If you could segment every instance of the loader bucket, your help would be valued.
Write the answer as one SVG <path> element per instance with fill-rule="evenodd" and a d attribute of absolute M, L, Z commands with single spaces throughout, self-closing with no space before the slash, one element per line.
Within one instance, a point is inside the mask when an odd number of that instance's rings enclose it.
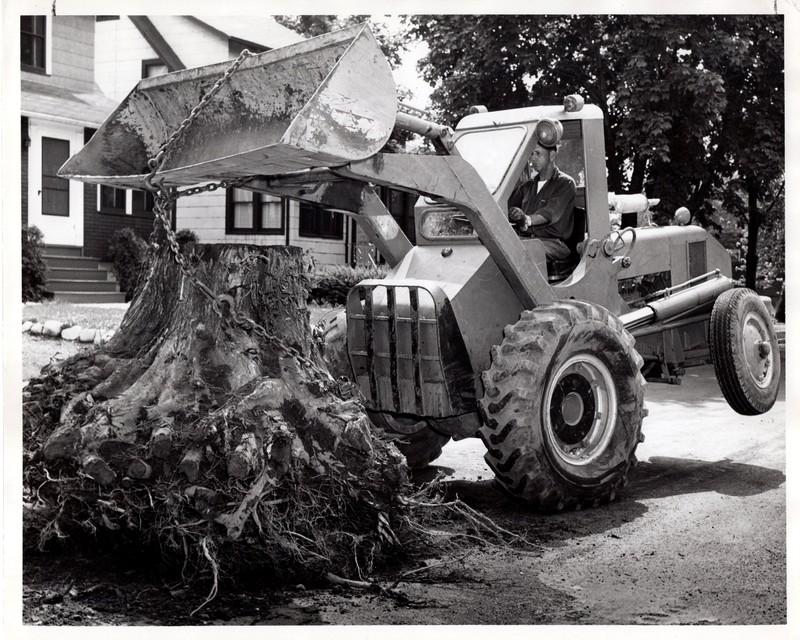
<path fill-rule="evenodd" d="M 169 152 L 156 178 L 168 186 L 190 185 L 213 180 L 281 174 L 311 168 L 341 165 L 372 156 L 386 143 L 394 127 L 397 108 L 396 89 L 389 66 L 368 26 L 355 26 L 247 58 L 210 101 Z M 230 66 L 230 61 L 141 80 L 81 151 L 67 161 L 58 173 L 64 178 L 141 189 L 149 170 L 147 163 Z"/>

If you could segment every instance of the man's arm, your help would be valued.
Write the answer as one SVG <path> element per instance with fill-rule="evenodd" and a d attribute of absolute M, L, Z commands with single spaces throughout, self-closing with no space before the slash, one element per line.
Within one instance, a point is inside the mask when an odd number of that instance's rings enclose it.
<path fill-rule="evenodd" d="M 513 207 L 521 208 L 523 200 L 525 181 L 516 187 L 515 188 L 512 193 L 508 200 L 508 208 L 509 210 Z"/>
<path fill-rule="evenodd" d="M 520 232 L 525 232 L 531 223 L 525 221 L 528 219 L 521 207 L 525 196 L 525 188 L 528 182 L 523 182 L 514 189 L 508 200 L 508 216 L 509 222 L 518 226 Z"/>

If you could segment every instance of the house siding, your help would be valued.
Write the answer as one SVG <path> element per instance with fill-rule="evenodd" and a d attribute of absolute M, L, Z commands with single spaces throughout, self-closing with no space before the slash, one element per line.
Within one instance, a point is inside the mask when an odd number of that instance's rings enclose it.
<path fill-rule="evenodd" d="M 131 91 L 142 75 L 142 61 L 158 57 L 156 53 L 127 17 L 121 16 L 118 20 L 102 21 L 95 24 L 96 49 L 99 54 L 95 61 L 95 78 L 98 85 L 105 94 L 120 101 Z"/>
<path fill-rule="evenodd" d="M 176 218 L 176 230 L 190 229 L 196 233 L 201 243 L 238 243 L 265 246 L 286 245 L 286 234 L 275 235 L 259 234 L 226 234 L 225 223 L 225 193 L 219 191 L 181 198 L 178 204 Z M 289 200 L 289 244 L 313 251 L 315 262 L 325 265 L 344 264 L 347 260 L 347 253 L 344 240 L 344 231 L 342 240 L 318 239 L 299 236 L 299 202 Z"/>
<path fill-rule="evenodd" d="M 28 126 L 27 118 L 23 118 L 22 132 L 21 159 L 21 219 L 24 226 L 28 226 L 28 200 L 29 178 L 28 180 L 29 166 L 28 164 L 29 160 L 29 140 L 26 142 Z"/>
<path fill-rule="evenodd" d="M 86 16 L 59 16 L 48 20 L 47 25 L 49 32 L 47 37 L 50 49 L 50 63 L 46 73 L 38 73 L 22 69 L 20 78 L 41 84 L 89 92 L 95 90 L 93 65 L 94 55 L 94 40 L 93 33 L 94 17 Z"/>
<path fill-rule="evenodd" d="M 115 214 L 101 213 L 97 211 L 97 186 L 86 184 L 84 192 L 84 200 L 85 204 L 84 213 L 85 218 L 84 235 L 84 255 L 95 258 L 104 259 L 108 257 L 108 247 L 110 238 L 115 231 L 125 228 L 132 228 L 143 240 L 148 240 L 153 228 L 153 216 L 147 216 L 127 214 Z"/>
<path fill-rule="evenodd" d="M 118 100 L 122 100 L 142 78 L 142 61 L 158 58 L 158 54 L 148 43 L 129 18 L 122 16 L 117 20 L 96 22 L 96 48 L 101 54 L 95 62 L 96 81 L 104 93 Z M 187 68 L 228 60 L 228 41 L 210 33 L 183 17 L 177 16 L 148 16 L 152 23 Z"/>
<path fill-rule="evenodd" d="M 90 16 L 60 16 L 51 21 L 52 29 L 52 74 L 49 78 L 50 83 L 62 87 L 89 92 L 95 90 L 94 79 L 94 36 L 93 32 L 94 18 Z M 37 81 L 42 82 L 41 76 L 36 75 Z"/>
<path fill-rule="evenodd" d="M 228 40 L 212 33 L 195 23 L 182 16 L 149 16 L 154 25 L 172 48 L 186 67 L 190 68 L 204 65 L 214 62 L 221 62 L 230 58 L 229 53 Z"/>

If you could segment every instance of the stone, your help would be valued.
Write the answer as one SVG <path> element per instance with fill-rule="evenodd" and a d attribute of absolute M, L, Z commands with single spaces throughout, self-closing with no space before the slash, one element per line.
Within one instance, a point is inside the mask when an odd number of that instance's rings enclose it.
<path fill-rule="evenodd" d="M 73 341 L 78 339 L 83 328 L 77 325 L 75 326 L 69 327 L 62 330 L 61 334 L 61 338 L 69 341 Z"/>
<path fill-rule="evenodd" d="M 96 329 L 92 328 L 85 328 L 79 333 L 78 340 L 83 343 L 91 343 L 95 341 L 96 334 L 98 333 Z"/>
<path fill-rule="evenodd" d="M 49 320 L 44 323 L 43 330 L 43 335 L 54 337 L 59 337 L 64 326 L 62 322 L 55 320 Z"/>
<path fill-rule="evenodd" d="M 41 323 L 35 322 L 30 329 L 29 333 L 35 335 L 41 335 L 43 332 L 43 326 Z"/>
<path fill-rule="evenodd" d="M 28 332 L 33 325 L 34 323 L 30 321 L 26 321 L 22 323 L 22 332 Z"/>
<path fill-rule="evenodd" d="M 108 342 L 114 335 L 116 331 L 110 330 L 105 332 L 104 332 L 101 339 L 101 342 L 104 343 Z"/>

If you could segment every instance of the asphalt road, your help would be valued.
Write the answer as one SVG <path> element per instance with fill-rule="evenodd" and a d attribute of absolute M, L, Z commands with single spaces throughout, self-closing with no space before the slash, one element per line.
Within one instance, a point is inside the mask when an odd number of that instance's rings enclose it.
<path fill-rule="evenodd" d="M 614 504 L 590 510 L 526 520 L 526 531 L 546 542 L 544 553 L 536 563 L 537 579 L 549 588 L 569 597 L 578 622 L 597 624 L 785 624 L 787 615 L 786 576 L 786 433 L 785 374 L 778 402 L 768 414 L 748 418 L 731 411 L 720 392 L 711 366 L 689 369 L 680 386 L 649 384 L 646 397 L 649 414 L 642 427 L 647 439 L 637 450 L 638 466 L 632 471 L 628 487 Z M 488 485 L 492 475 L 483 461 L 484 448 L 480 441 L 473 439 L 449 443 L 435 465 L 466 499 L 489 506 L 493 499 Z M 495 516 L 500 510 L 497 502 L 489 507 Z M 516 508 L 506 514 L 511 522 Z"/>

